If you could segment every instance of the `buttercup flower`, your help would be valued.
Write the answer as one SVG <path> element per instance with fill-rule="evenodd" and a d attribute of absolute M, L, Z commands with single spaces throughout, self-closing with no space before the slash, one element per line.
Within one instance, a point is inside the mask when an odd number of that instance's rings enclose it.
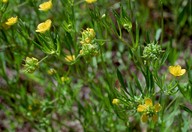
<path fill-rule="evenodd" d="M 39 10 L 43 11 L 47 11 L 52 8 L 52 1 L 50 0 L 48 1 L 43 3 L 39 5 Z"/>
<path fill-rule="evenodd" d="M 169 71 L 172 75 L 177 76 L 181 76 L 185 74 L 186 70 L 185 69 L 181 69 L 181 66 L 179 65 L 175 65 L 177 66 L 169 66 Z"/>
<path fill-rule="evenodd" d="M 73 55 L 66 55 L 65 60 L 65 61 L 70 62 L 74 61 L 75 60 L 75 56 Z"/>
<path fill-rule="evenodd" d="M 37 27 L 36 33 L 37 32 L 43 33 L 50 29 L 52 21 L 49 19 L 45 21 L 46 22 L 40 23 Z"/>
<path fill-rule="evenodd" d="M 117 98 L 113 99 L 112 104 L 118 105 L 117 104 L 119 103 L 119 99 L 115 99 Z"/>
<path fill-rule="evenodd" d="M 137 109 L 138 112 L 142 112 L 143 114 L 141 117 L 142 122 L 147 122 L 148 120 L 148 118 L 152 118 L 152 119 L 155 123 L 158 119 L 157 112 L 159 112 L 161 109 L 161 105 L 158 103 L 153 106 L 152 100 L 150 98 L 146 98 L 148 99 L 145 99 L 145 104 L 141 105 L 138 106 Z"/>
<path fill-rule="evenodd" d="M 6 25 L 11 26 L 15 24 L 17 22 L 18 18 L 17 15 L 16 17 L 12 17 L 8 19 L 7 20 L 5 23 Z"/>
<path fill-rule="evenodd" d="M 2 0 L 3 3 L 7 3 L 9 1 L 7 0 Z"/>
<path fill-rule="evenodd" d="M 98 0 L 84 0 L 88 3 L 93 3 L 97 1 Z"/>

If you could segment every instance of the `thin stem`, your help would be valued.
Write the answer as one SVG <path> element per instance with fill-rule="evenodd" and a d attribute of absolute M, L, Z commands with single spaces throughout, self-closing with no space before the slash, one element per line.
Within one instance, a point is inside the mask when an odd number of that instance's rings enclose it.
<path fill-rule="evenodd" d="M 161 28 L 162 30 L 161 35 L 160 44 L 164 43 L 163 42 L 164 32 L 164 22 L 163 9 L 163 3 L 161 3 Z"/>
<path fill-rule="evenodd" d="M 43 61 L 49 57 L 49 55 L 46 56 L 39 61 L 38 64 L 39 64 Z"/>

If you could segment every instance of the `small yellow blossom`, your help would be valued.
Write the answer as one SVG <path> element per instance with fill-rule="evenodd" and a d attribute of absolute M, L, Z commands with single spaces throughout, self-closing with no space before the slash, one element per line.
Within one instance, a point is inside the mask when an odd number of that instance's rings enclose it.
<path fill-rule="evenodd" d="M 186 70 L 185 69 L 181 69 L 181 66 L 179 65 L 175 65 L 177 66 L 169 66 L 169 71 L 172 75 L 177 76 L 181 76 L 185 74 Z"/>
<path fill-rule="evenodd" d="M 97 1 L 98 0 L 84 0 L 88 3 L 93 3 Z"/>
<path fill-rule="evenodd" d="M 43 33 L 50 29 L 52 21 L 49 19 L 44 22 L 40 23 L 37 27 L 36 33 L 37 32 Z"/>
<path fill-rule="evenodd" d="M 39 5 L 39 10 L 43 11 L 47 11 L 52 8 L 52 1 L 50 0 L 48 1 L 43 3 Z"/>
<path fill-rule="evenodd" d="M 2 0 L 3 3 L 7 3 L 9 1 L 7 0 Z"/>
<path fill-rule="evenodd" d="M 54 69 L 52 68 L 50 69 L 46 72 L 50 75 L 52 75 L 58 72 Z"/>
<path fill-rule="evenodd" d="M 69 77 L 63 76 L 61 78 L 61 82 L 64 83 L 69 83 L 71 80 Z"/>
<path fill-rule="evenodd" d="M 12 17 L 8 19 L 7 20 L 5 23 L 6 25 L 11 26 L 15 24 L 17 22 L 18 18 L 17 15 L 16 17 Z"/>
<path fill-rule="evenodd" d="M 161 105 L 158 103 L 153 106 L 152 100 L 150 98 L 146 98 L 148 99 L 145 99 L 145 104 L 141 105 L 138 106 L 137 109 L 138 112 L 142 112 L 143 114 L 141 117 L 142 122 L 146 122 L 149 120 L 147 119 L 151 117 L 154 122 L 155 122 L 158 120 L 157 111 L 158 113 L 161 109 Z"/>
<path fill-rule="evenodd" d="M 118 105 L 117 104 L 119 103 L 119 99 L 115 99 L 117 98 L 113 99 L 112 104 Z"/>
<path fill-rule="evenodd" d="M 66 55 L 65 60 L 65 61 L 70 62 L 71 62 L 75 60 L 75 55 Z"/>

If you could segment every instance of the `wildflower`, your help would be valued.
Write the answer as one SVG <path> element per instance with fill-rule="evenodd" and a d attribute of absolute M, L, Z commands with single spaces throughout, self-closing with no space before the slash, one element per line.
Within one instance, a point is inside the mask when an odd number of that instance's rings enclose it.
<path fill-rule="evenodd" d="M 50 0 L 48 1 L 43 3 L 39 5 L 39 10 L 43 11 L 47 11 L 52 8 L 52 1 Z"/>
<path fill-rule="evenodd" d="M 185 74 L 186 70 L 185 69 L 181 69 L 181 66 L 179 65 L 175 65 L 177 66 L 169 66 L 169 72 L 174 76 L 181 76 Z"/>
<path fill-rule="evenodd" d="M 37 27 L 36 33 L 37 32 L 43 33 L 50 29 L 52 21 L 49 19 L 44 22 L 40 23 Z"/>
<path fill-rule="evenodd" d="M 65 61 L 70 62 L 71 62 L 75 60 L 75 55 L 66 55 L 65 60 Z"/>
<path fill-rule="evenodd" d="M 115 98 L 114 98 L 112 102 L 112 104 L 117 105 L 119 103 L 119 99 Z"/>
<path fill-rule="evenodd" d="M 158 103 L 153 106 L 152 100 L 150 98 L 146 98 L 148 99 L 145 99 L 145 104 L 141 105 L 138 106 L 137 109 L 138 112 L 142 112 L 143 114 L 141 118 L 142 122 L 146 122 L 149 120 L 147 119 L 151 117 L 154 122 L 155 122 L 158 120 L 157 111 L 158 113 L 161 109 L 161 105 Z"/>
<path fill-rule="evenodd" d="M 11 26 L 15 24 L 17 22 L 18 18 L 17 15 L 16 17 L 12 17 L 8 19 L 7 20 L 5 23 L 7 26 Z"/>
<path fill-rule="evenodd" d="M 39 63 L 38 59 L 37 59 L 33 57 L 29 58 L 31 57 L 26 57 L 24 68 L 26 73 L 27 72 L 32 73 L 33 72 L 38 68 L 39 64 Z"/>
<path fill-rule="evenodd" d="M 7 0 L 2 0 L 3 3 L 7 3 L 9 1 Z"/>
<path fill-rule="evenodd" d="M 96 2 L 98 0 L 85 0 L 86 2 L 90 4 Z"/>
<path fill-rule="evenodd" d="M 54 69 L 52 68 L 50 69 L 46 72 L 50 75 L 52 75 L 56 73 L 57 71 Z"/>

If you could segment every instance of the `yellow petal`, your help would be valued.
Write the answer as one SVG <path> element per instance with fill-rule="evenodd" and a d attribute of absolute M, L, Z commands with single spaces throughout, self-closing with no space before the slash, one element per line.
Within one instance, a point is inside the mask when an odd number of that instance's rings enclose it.
<path fill-rule="evenodd" d="M 146 105 L 139 105 L 137 108 L 138 113 L 139 112 L 143 112 L 146 111 L 147 108 Z"/>
<path fill-rule="evenodd" d="M 65 61 L 70 62 L 71 62 L 75 60 L 75 55 L 66 55 L 65 60 Z"/>
<path fill-rule="evenodd" d="M 185 75 L 186 70 L 185 69 L 181 69 L 180 75 L 181 77 L 184 73 Z"/>
<path fill-rule="evenodd" d="M 152 119 L 155 123 L 158 119 L 158 115 L 156 113 L 155 115 L 153 115 Z"/>
<path fill-rule="evenodd" d="M 147 122 L 148 118 L 149 117 L 145 114 L 143 114 L 141 118 L 142 122 Z"/>
<path fill-rule="evenodd" d="M 84 0 L 88 3 L 93 3 L 97 1 L 98 0 Z"/>
<path fill-rule="evenodd" d="M 148 99 L 145 99 L 145 105 L 148 106 L 152 106 L 153 104 L 151 99 L 150 98 L 146 98 Z"/>
<path fill-rule="evenodd" d="M 155 111 L 155 112 L 159 112 L 161 109 L 161 105 L 159 103 L 154 105 Z"/>

